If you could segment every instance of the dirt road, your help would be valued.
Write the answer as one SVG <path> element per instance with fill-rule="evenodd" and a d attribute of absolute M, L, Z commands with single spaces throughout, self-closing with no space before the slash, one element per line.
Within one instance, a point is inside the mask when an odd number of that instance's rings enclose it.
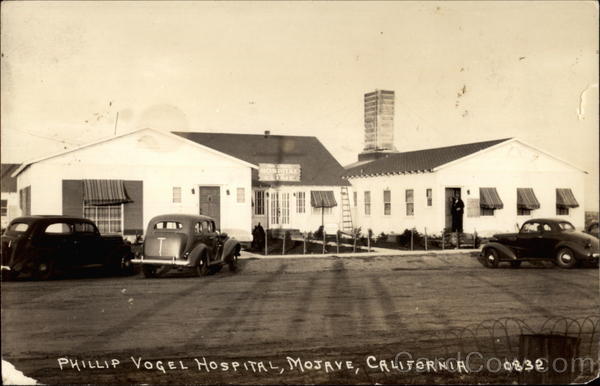
<path fill-rule="evenodd" d="M 134 382 L 139 383 L 255 383 L 342 382 L 365 383 L 454 381 L 493 381 L 490 375 L 472 374 L 402 373 L 371 367 L 374 363 L 370 354 L 379 359 L 392 359 L 400 350 L 418 355 L 429 355 L 449 342 L 439 340 L 439 332 L 495 318 L 514 317 L 533 325 L 551 317 L 582 317 L 598 314 L 598 269 L 562 270 L 549 265 L 486 269 L 467 253 L 442 255 L 305 259 L 269 259 L 241 260 L 238 273 L 229 273 L 226 268 L 215 275 L 199 278 L 181 273 L 158 279 L 145 279 L 141 276 L 118 278 L 69 278 L 47 282 L 18 281 L 2 284 L 2 356 L 26 374 L 44 383 Z M 332 360 L 326 371 L 324 362 L 318 360 Z"/>

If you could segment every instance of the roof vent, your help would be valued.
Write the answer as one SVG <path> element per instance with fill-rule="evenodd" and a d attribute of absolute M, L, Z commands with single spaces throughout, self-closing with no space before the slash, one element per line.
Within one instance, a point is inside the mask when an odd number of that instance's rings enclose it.
<path fill-rule="evenodd" d="M 270 134 L 270 130 L 265 130 L 264 133 L 264 137 L 267 138 Z"/>

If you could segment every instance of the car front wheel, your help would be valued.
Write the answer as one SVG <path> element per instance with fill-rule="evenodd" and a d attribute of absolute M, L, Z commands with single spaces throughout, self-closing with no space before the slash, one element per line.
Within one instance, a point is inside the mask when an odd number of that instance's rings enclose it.
<path fill-rule="evenodd" d="M 559 267 L 564 268 L 571 268 L 575 266 L 577 262 L 574 255 L 573 251 L 570 249 L 565 247 L 561 248 L 557 251 L 556 258 L 556 262 Z"/>
<path fill-rule="evenodd" d="M 499 261 L 499 259 L 498 254 L 496 250 L 492 248 L 488 248 L 490 249 L 487 249 L 485 255 L 484 254 L 485 262 L 486 266 L 489 268 L 494 268 L 498 267 Z"/>
<path fill-rule="evenodd" d="M 237 270 L 237 265 L 238 259 L 237 255 L 234 254 L 228 264 L 229 271 L 234 272 L 238 271 Z"/>
<path fill-rule="evenodd" d="M 36 266 L 32 276 L 37 280 L 49 280 L 54 277 L 54 263 L 49 260 L 41 260 Z"/>

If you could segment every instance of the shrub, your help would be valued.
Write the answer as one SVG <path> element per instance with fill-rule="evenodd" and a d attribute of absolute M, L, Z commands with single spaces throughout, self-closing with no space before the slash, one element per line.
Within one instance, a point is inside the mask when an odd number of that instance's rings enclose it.
<path fill-rule="evenodd" d="M 321 224 L 318 229 L 319 230 L 315 231 L 313 235 L 314 239 L 321 239 L 323 238 L 323 234 L 324 228 Z"/>
<path fill-rule="evenodd" d="M 380 242 L 386 242 L 388 237 L 388 235 L 383 232 L 381 232 L 377 237 L 375 241 L 379 243 Z"/>

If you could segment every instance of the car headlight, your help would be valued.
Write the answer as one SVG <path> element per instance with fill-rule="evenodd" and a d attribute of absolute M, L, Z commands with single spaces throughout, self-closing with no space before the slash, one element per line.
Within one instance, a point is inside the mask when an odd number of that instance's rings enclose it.
<path fill-rule="evenodd" d="M 592 246 L 592 242 L 589 240 L 587 240 L 586 244 L 585 242 L 585 247 L 586 249 L 590 249 Z"/>

